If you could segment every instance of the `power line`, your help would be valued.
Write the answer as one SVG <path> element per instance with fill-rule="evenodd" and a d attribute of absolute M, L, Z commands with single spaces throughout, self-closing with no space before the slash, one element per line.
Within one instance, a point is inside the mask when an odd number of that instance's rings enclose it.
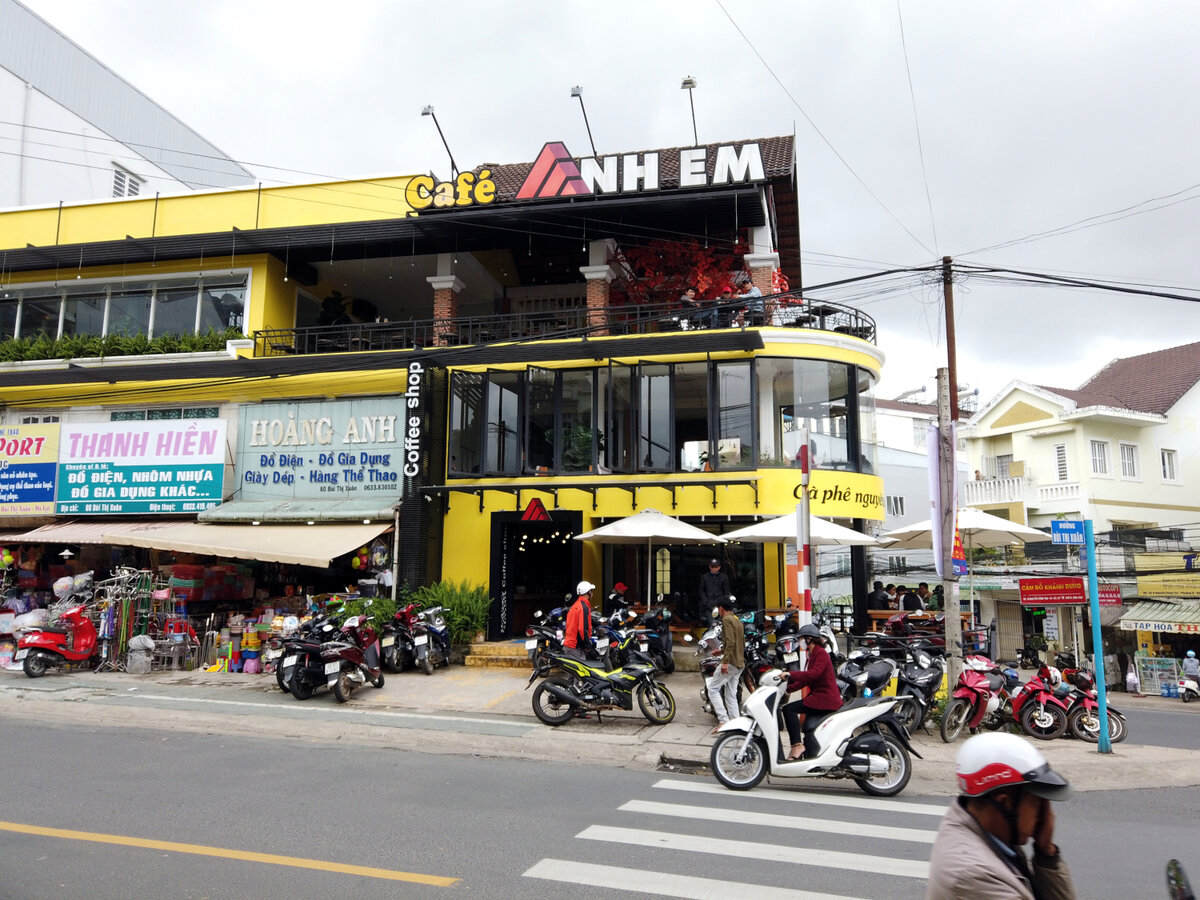
<path fill-rule="evenodd" d="M 938 240 L 925 159 L 913 84 L 910 62 L 908 56 L 900 0 L 896 0 L 896 5 L 901 41 L 914 120 L 914 124 L 924 184 L 934 243 L 935 252 L 938 246 Z"/>
<path fill-rule="evenodd" d="M 937 255 L 900 220 L 872 190 L 834 146 L 799 103 L 745 33 L 725 8 L 721 0 L 715 0 L 718 6 L 747 45 L 760 61 L 788 98 L 834 155 L 884 211 L 923 249 L 932 255 Z"/>

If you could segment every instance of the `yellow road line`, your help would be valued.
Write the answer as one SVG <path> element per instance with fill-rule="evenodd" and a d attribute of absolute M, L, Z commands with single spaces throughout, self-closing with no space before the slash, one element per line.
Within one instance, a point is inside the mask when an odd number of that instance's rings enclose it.
<path fill-rule="evenodd" d="M 0 821 L 0 830 L 26 834 L 166 851 L 286 866 L 367 877 L 439 886 L 451 886 L 460 879 L 455 878 L 405 872 L 325 861 L 191 844 L 153 840 L 117 835 L 60 829 Z"/>

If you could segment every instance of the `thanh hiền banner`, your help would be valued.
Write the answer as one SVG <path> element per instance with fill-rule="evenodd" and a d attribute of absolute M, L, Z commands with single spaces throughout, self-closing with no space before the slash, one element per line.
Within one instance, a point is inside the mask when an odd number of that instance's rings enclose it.
<path fill-rule="evenodd" d="M 61 426 L 55 512 L 59 514 L 168 514 L 197 512 L 220 504 L 223 497 L 223 480 L 226 451 L 226 421 L 218 419 L 195 420 L 133 421 L 65 425 Z"/>

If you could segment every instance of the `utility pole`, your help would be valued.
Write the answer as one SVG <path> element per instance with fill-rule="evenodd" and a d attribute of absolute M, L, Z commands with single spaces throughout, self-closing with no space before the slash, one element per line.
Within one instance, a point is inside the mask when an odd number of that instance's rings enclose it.
<path fill-rule="evenodd" d="M 939 419 L 938 444 L 940 532 L 941 538 L 941 570 L 945 613 L 944 623 L 948 668 L 949 687 L 952 691 L 962 670 L 961 658 L 963 651 L 958 576 L 954 573 L 953 554 L 957 513 L 956 425 L 959 415 L 951 257 L 942 257 L 942 273 L 946 326 L 948 365 L 938 371 L 938 403 Z"/>

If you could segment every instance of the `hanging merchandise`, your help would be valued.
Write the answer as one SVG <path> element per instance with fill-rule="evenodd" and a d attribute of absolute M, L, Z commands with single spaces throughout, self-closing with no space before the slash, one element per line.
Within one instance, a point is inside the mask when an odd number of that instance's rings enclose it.
<path fill-rule="evenodd" d="M 381 539 L 377 539 L 370 545 L 370 565 L 374 570 L 381 571 L 390 568 L 390 549 L 387 543 Z"/>

